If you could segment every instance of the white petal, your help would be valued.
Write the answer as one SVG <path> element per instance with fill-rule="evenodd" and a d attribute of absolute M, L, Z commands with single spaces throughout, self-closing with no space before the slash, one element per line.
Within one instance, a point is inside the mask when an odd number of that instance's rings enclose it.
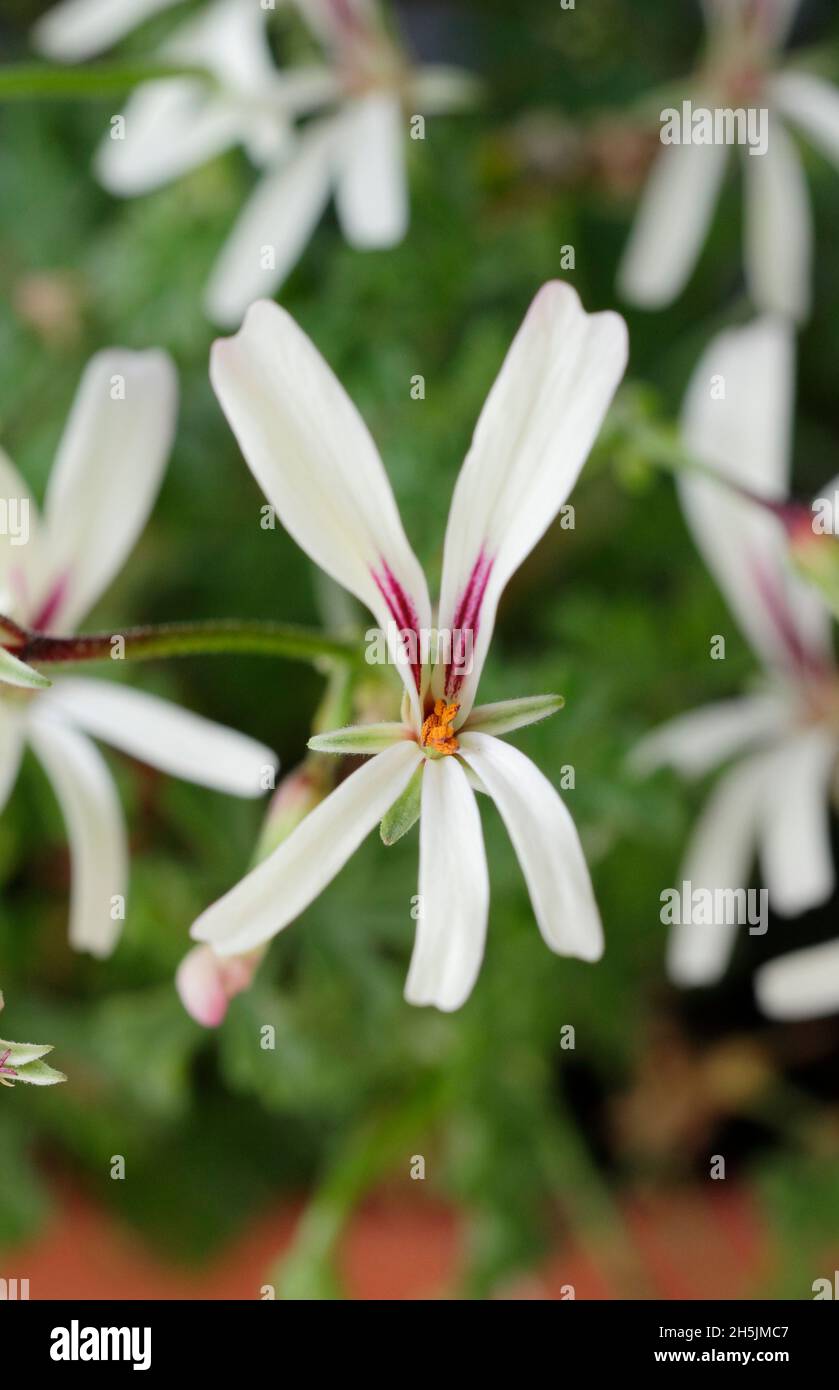
<path fill-rule="evenodd" d="M 682 438 L 689 453 L 725 477 L 756 493 L 774 500 L 785 500 L 789 492 L 794 361 L 793 330 L 780 319 L 763 318 L 744 328 L 725 332 L 711 342 L 691 378 L 682 413 Z M 767 665 L 786 669 L 830 658 L 830 615 L 816 590 L 792 573 L 783 526 L 771 514 L 711 479 L 685 473 L 679 480 L 680 497 L 694 538 L 744 634 Z"/>
<path fill-rule="evenodd" d="M 479 812 L 462 767 L 454 757 L 447 756 L 428 763 L 424 769 L 420 826 L 419 911 L 415 943 L 405 989 L 405 1000 L 416 1005 L 434 1005 L 443 1011 L 455 1011 L 467 1000 L 477 977 L 483 956 L 489 901 L 489 880 Z"/>
<path fill-rule="evenodd" d="M 785 916 L 795 916 L 825 901 L 832 893 L 835 881 L 830 833 L 829 791 L 836 765 L 837 741 L 828 731 L 815 727 L 789 740 L 772 756 L 762 817 L 760 852 L 763 875 L 773 911 Z"/>
<path fill-rule="evenodd" d="M 744 151 L 742 163 L 745 171 L 746 202 L 745 207 L 745 262 L 751 297 L 760 309 L 787 315 L 796 320 L 803 320 L 809 312 L 811 295 L 812 223 L 808 191 L 800 158 L 794 144 L 778 119 L 770 117 L 767 149 L 761 156 Z"/>
<path fill-rule="evenodd" d="M 738 763 L 717 781 L 695 826 L 681 867 L 679 889 L 684 882 L 689 883 L 692 891 L 722 891 L 748 888 L 755 856 L 761 800 L 764 795 L 769 765 L 767 755 L 759 754 Z M 669 974 L 676 983 L 685 986 L 708 985 L 719 979 L 728 964 L 738 927 L 727 923 L 709 924 L 692 924 L 671 926 L 667 954 Z"/>
<path fill-rule="evenodd" d="M 317 806 L 265 861 L 196 919 L 191 931 L 192 938 L 210 943 L 221 956 L 241 954 L 266 941 L 295 919 L 326 887 L 405 788 L 422 756 L 415 743 L 404 742 L 372 758 Z"/>
<path fill-rule="evenodd" d="M 774 1020 L 795 1021 L 827 1016 L 839 1011 L 839 941 L 834 940 L 787 954 L 767 962 L 758 969 L 755 976 L 755 992 L 758 1004 L 763 1013 Z"/>
<path fill-rule="evenodd" d="M 219 154 L 237 142 L 242 128 L 241 116 L 232 104 L 209 94 L 207 87 L 199 78 L 179 77 L 152 80 L 139 86 L 124 105 L 124 131 L 114 127 L 100 142 L 94 158 L 94 174 L 103 187 L 116 196 L 131 197 L 144 194 L 164 185 Z"/>
<path fill-rule="evenodd" d="M 174 367 L 167 354 L 156 350 L 140 352 L 112 348 L 94 355 L 84 372 L 48 483 L 44 518 L 57 597 L 44 596 L 53 617 L 49 626 L 70 629 L 83 617 L 120 568 L 143 527 L 157 495 L 174 434 L 177 409 L 177 381 Z"/>
<path fill-rule="evenodd" d="M 363 98 L 351 104 L 342 132 L 336 195 L 336 210 L 345 237 L 356 249 L 390 247 L 402 240 L 407 230 L 409 215 L 405 165 L 405 142 L 407 135 L 401 102 L 397 95 L 381 92 Z"/>
<path fill-rule="evenodd" d="M 272 783 L 271 775 L 277 768 L 277 759 L 270 749 L 240 733 L 145 692 L 100 680 L 61 678 L 41 700 L 40 708 L 56 712 L 56 716 L 117 748 L 169 774 L 205 786 L 243 797 L 260 797 Z"/>
<path fill-rule="evenodd" d="M 217 0 L 179 26 L 159 56 L 175 65 L 194 65 L 207 69 L 216 79 L 216 88 L 197 78 L 166 78 L 142 84 L 135 89 L 124 108 L 125 127 L 119 138 L 106 137 L 100 145 L 95 162 L 96 174 L 105 187 L 117 195 L 132 196 L 159 186 L 208 160 L 241 139 L 254 153 L 277 153 L 288 137 L 288 121 L 280 96 L 280 85 L 265 34 L 266 11 L 252 0 Z"/>
<path fill-rule="evenodd" d="M 825 156 L 835 164 L 839 164 L 839 90 L 833 85 L 810 73 L 789 70 L 781 73 L 772 81 L 773 98 L 780 109 L 808 135 Z"/>
<path fill-rule="evenodd" d="M 179 2 L 179 0 L 62 0 L 43 15 L 33 28 L 32 37 L 35 48 L 47 57 L 60 62 L 81 62 L 106 50 L 149 17 Z"/>
<path fill-rule="evenodd" d="M 238 336 L 214 343 L 210 379 L 251 470 L 288 531 L 317 564 L 370 608 L 383 630 L 430 628 L 430 605 L 424 575 L 408 543 L 390 486 L 374 443 L 358 411 L 308 337 L 284 310 L 272 303 L 258 302 L 250 308 Z M 399 669 L 419 719 L 418 686 L 420 671 L 400 662 Z M 394 636 L 390 650 L 402 650 Z"/>
<path fill-rule="evenodd" d="M 538 925 L 545 942 L 553 951 L 593 962 L 603 954 L 603 930 L 587 866 L 573 820 L 553 786 L 529 758 L 514 747 L 487 734 L 466 733 L 460 736 L 461 754 L 495 802 L 505 824 L 524 873 Z"/>
<path fill-rule="evenodd" d="M 10 701 L 4 700 L 0 706 L 0 813 L 5 808 L 18 774 L 23 748 L 25 714 Z"/>
<path fill-rule="evenodd" d="M 463 723 L 472 705 L 493 628 L 497 603 L 507 581 L 540 539 L 573 488 L 626 366 L 627 340 L 625 322 L 615 313 L 586 314 L 573 287 L 552 281 L 538 292 L 511 346 L 478 420 L 472 444 L 457 481 L 447 525 L 438 627 L 444 631 L 474 634 L 472 671 L 466 676 L 438 669 L 436 690 L 462 702 L 458 721 Z"/>
<path fill-rule="evenodd" d="M 7 521 L 0 535 L 0 613 L 28 625 L 34 606 L 46 580 L 48 559 L 45 555 L 38 510 L 28 487 L 4 451 L 0 450 L 0 497 Z"/>
<path fill-rule="evenodd" d="M 213 269 L 204 302 L 208 316 L 222 327 L 238 327 L 246 310 L 255 299 L 275 293 L 299 259 L 325 207 L 331 188 L 337 131 L 333 122 L 317 121 L 310 126 L 285 164 L 263 176 L 245 205 Z"/>
<path fill-rule="evenodd" d="M 650 309 L 659 308 L 671 302 L 683 289 L 696 263 L 715 208 L 727 161 L 727 146 L 720 144 L 699 145 L 674 144 L 663 147 L 654 164 L 618 272 L 618 291 L 628 301 Z"/>
<path fill-rule="evenodd" d="M 481 82 L 474 74 L 453 66 L 433 64 L 424 66 L 414 73 L 411 94 L 412 109 L 426 117 L 459 110 L 472 106 L 480 96 Z"/>
<path fill-rule="evenodd" d="M 128 850 L 122 813 L 114 782 L 100 753 L 85 736 L 40 713 L 37 703 L 28 723 L 28 737 L 53 786 L 66 823 L 70 845 L 72 873 L 70 915 L 70 941 L 75 949 L 106 957 L 113 950 L 121 928 L 121 917 L 118 911 L 112 916 L 112 899 L 126 896 L 128 873 Z"/>
<path fill-rule="evenodd" d="M 758 34 L 768 46 L 780 46 L 788 34 L 802 0 L 760 0 L 756 5 L 755 0 L 702 0 L 708 23 L 733 30 L 737 38 L 741 35 L 744 22 L 757 28 Z M 718 38 L 722 39 L 723 35 L 719 33 Z"/>
<path fill-rule="evenodd" d="M 636 745 L 630 756 L 630 764 L 634 772 L 643 776 L 663 766 L 670 766 L 685 776 L 700 777 L 734 755 L 745 751 L 753 745 L 775 737 L 790 724 L 794 712 L 787 700 L 776 694 L 757 694 L 719 702 L 677 717 L 656 728 Z"/>

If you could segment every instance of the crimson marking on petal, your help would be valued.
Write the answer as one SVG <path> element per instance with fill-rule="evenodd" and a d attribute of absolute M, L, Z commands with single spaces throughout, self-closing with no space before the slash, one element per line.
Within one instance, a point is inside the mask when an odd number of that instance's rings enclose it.
<path fill-rule="evenodd" d="M 473 647 L 478 632 L 481 608 L 490 574 L 494 563 L 493 557 L 487 556 L 482 548 L 479 553 L 468 580 L 456 606 L 453 622 L 453 632 L 462 635 L 468 633 Z M 445 689 L 448 696 L 452 697 L 459 691 L 464 679 L 464 673 L 453 669 L 451 662 L 446 669 Z"/>
<path fill-rule="evenodd" d="M 68 576 L 64 575 L 55 583 L 49 592 L 31 626 L 34 631 L 45 632 L 54 621 L 57 613 L 63 603 L 66 596 L 68 585 Z"/>
<path fill-rule="evenodd" d="M 412 601 L 391 570 L 384 558 L 380 557 L 382 572 L 371 571 L 375 582 L 385 600 L 397 626 L 404 646 L 407 650 L 406 631 L 413 631 L 416 639 L 415 661 L 410 663 L 417 690 L 420 691 L 422 679 L 421 645 L 418 616 Z"/>
<path fill-rule="evenodd" d="M 787 651 L 793 666 L 806 670 L 822 671 L 826 665 L 824 659 L 805 646 L 796 628 L 794 616 L 788 603 L 778 576 L 770 571 L 754 554 L 751 558 L 751 564 L 758 590 L 763 600 L 767 612 Z"/>

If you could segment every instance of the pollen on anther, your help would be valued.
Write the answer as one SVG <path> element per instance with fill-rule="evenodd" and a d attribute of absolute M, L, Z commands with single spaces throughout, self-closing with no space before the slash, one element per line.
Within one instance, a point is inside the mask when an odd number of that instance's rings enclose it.
<path fill-rule="evenodd" d="M 432 713 L 425 720 L 422 726 L 420 739 L 421 745 L 437 753 L 449 755 L 455 753 L 459 747 L 452 723 L 459 709 L 459 703 L 446 704 L 445 700 L 437 699 Z"/>

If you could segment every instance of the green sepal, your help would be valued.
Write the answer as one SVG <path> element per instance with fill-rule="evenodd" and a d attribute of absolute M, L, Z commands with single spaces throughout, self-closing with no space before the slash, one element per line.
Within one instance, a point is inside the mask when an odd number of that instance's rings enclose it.
<path fill-rule="evenodd" d="M 393 845 L 409 831 L 420 817 L 423 766 L 422 762 L 416 769 L 407 786 L 382 819 L 380 826 L 380 833 L 383 843 L 388 846 Z"/>

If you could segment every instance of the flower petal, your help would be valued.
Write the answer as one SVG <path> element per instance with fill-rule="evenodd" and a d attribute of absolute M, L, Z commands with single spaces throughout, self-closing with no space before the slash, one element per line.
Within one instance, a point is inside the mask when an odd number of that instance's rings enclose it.
<path fill-rule="evenodd" d="M 215 343 L 211 359 L 211 378 L 218 397 L 252 472 L 291 535 L 319 566 L 368 606 L 388 636 L 392 653 L 413 702 L 415 717 L 419 719 L 420 667 L 407 664 L 397 631 L 430 629 L 430 605 L 424 575 L 408 543 L 380 457 L 361 416 L 310 340 L 283 309 L 267 301 L 252 305 L 237 336 Z"/>
<path fill-rule="evenodd" d="M 832 893 L 835 881 L 830 831 L 830 788 L 836 766 L 837 740 L 829 731 L 817 726 L 788 740 L 772 756 L 769 765 L 767 793 L 761 816 L 760 852 L 763 875 L 773 910 L 784 916 L 795 916 L 826 901 Z"/>
<path fill-rule="evenodd" d="M 557 792 L 532 761 L 514 747 L 486 734 L 467 732 L 460 737 L 461 756 L 476 773 L 498 807 L 524 873 L 540 933 L 552 951 L 590 961 L 600 958 L 604 949 L 602 928 L 587 866 L 573 820 Z"/>
<path fill-rule="evenodd" d="M 96 354 L 85 369 L 60 445 L 47 488 L 44 518 L 56 595 L 41 595 L 50 610 L 50 626 L 69 630 L 78 623 L 115 575 L 140 534 L 157 495 L 173 439 L 177 409 L 177 379 L 171 359 L 162 351 L 135 352 L 113 348 Z"/>
<path fill-rule="evenodd" d="M 207 85 L 198 77 L 169 77 L 146 82 L 136 88 L 124 106 L 124 129 L 113 127 L 99 143 L 93 165 L 96 178 L 107 191 L 118 197 L 133 197 L 150 192 L 178 178 L 234 145 L 241 134 L 241 116 L 232 104 L 208 93 Z"/>
<path fill-rule="evenodd" d="M 393 246 L 402 240 L 407 230 L 409 214 L 405 164 L 405 142 L 407 135 L 401 102 L 398 95 L 381 92 L 360 99 L 350 104 L 342 130 L 336 189 L 336 210 L 344 235 L 351 245 L 360 250 Z"/>
<path fill-rule="evenodd" d="M 83 61 L 105 51 L 133 29 L 158 12 L 173 6 L 179 0 L 62 0 L 43 15 L 32 28 L 32 38 L 35 48 L 47 57 L 56 61 L 72 63 Z"/>
<path fill-rule="evenodd" d="M 89 739 L 43 713 L 37 702 L 28 723 L 28 737 L 52 784 L 65 819 L 70 844 L 72 873 L 69 934 L 72 947 L 102 957 L 111 953 L 118 939 L 122 917 L 112 915 L 112 899 L 126 895 L 128 875 L 128 850 L 122 812 L 114 782 L 100 753 Z"/>
<path fill-rule="evenodd" d="M 772 82 L 772 94 L 775 102 L 781 111 L 807 134 L 824 155 L 835 164 L 839 164 L 839 90 L 833 85 L 810 73 L 788 70 L 779 74 Z"/>
<path fill-rule="evenodd" d="M 691 378 L 682 412 L 682 436 L 689 453 L 725 478 L 772 500 L 785 500 L 789 490 L 794 359 L 792 328 L 780 319 L 762 318 L 745 328 L 726 331 L 711 342 Z M 831 654 L 829 612 L 816 590 L 792 573 L 783 526 L 771 513 L 710 479 L 687 473 L 679 479 L 679 491 L 685 515 L 696 542 L 742 630 L 758 655 L 771 667 L 785 669 L 823 663 Z"/>
<path fill-rule="evenodd" d="M 270 939 L 303 912 L 336 875 L 408 783 L 422 755 L 414 742 L 404 742 L 374 757 L 339 785 L 266 859 L 197 919 L 190 932 L 194 939 L 211 943 L 220 956 L 242 954 Z"/>
<path fill-rule="evenodd" d="M 793 142 L 778 119 L 770 117 L 767 149 L 761 156 L 745 151 L 743 157 L 746 197 L 745 209 L 746 271 L 752 298 L 760 309 L 786 315 L 799 322 L 809 314 L 811 297 L 812 223 L 809 198 L 800 158 Z"/>
<path fill-rule="evenodd" d="M 479 812 L 462 767 L 453 756 L 429 761 L 423 771 L 422 808 L 420 822 L 419 912 L 415 942 L 405 989 L 405 1000 L 416 1005 L 433 1005 L 446 1012 L 460 1008 L 471 992 L 480 969 L 484 948 L 489 902 L 489 880 Z"/>
<path fill-rule="evenodd" d="M 654 163 L 618 272 L 618 291 L 625 300 L 649 309 L 661 308 L 676 298 L 686 283 L 696 263 L 716 205 L 727 162 L 727 146 L 720 144 L 672 144 L 664 147 Z"/>
<path fill-rule="evenodd" d="M 273 774 L 278 764 L 276 756 L 265 746 L 240 733 L 148 693 L 106 681 L 81 678 L 61 678 L 42 699 L 39 707 L 117 748 L 169 774 L 205 786 L 243 797 L 260 797 L 273 783 Z"/>
<path fill-rule="evenodd" d="M 48 559 L 44 553 L 42 532 L 38 510 L 28 487 L 4 451 L 0 450 L 0 494 L 6 515 L 6 524 L 0 536 L 0 614 L 28 622 L 37 596 L 47 581 Z"/>
<path fill-rule="evenodd" d="M 254 299 L 275 293 L 295 265 L 325 207 L 332 185 L 337 126 L 331 121 L 313 121 L 285 163 L 265 174 L 245 205 L 214 267 L 204 301 L 208 316 L 222 327 L 237 327 Z"/>
<path fill-rule="evenodd" d="M 6 648 L 0 647 L 0 687 L 4 684 L 26 689 L 46 689 L 52 684 L 48 678 L 21 660 Z"/>
<path fill-rule="evenodd" d="M 554 714 L 564 706 L 564 697 L 559 695 L 542 695 L 501 701 L 473 707 L 464 730 L 477 731 L 498 736 L 540 721 Z"/>
<path fill-rule="evenodd" d="M 753 745 L 775 737 L 789 726 L 794 713 L 789 702 L 779 695 L 767 693 L 739 697 L 715 703 L 677 717 L 654 729 L 637 744 L 630 754 L 630 766 L 637 775 L 644 776 L 661 767 L 668 766 L 687 777 L 700 777 Z"/>
<path fill-rule="evenodd" d="M 692 890 L 711 892 L 748 887 L 756 851 L 761 805 L 764 796 L 769 764 L 767 754 L 758 754 L 738 762 L 717 781 L 693 830 L 680 870 L 680 882 L 689 882 Z M 667 954 L 668 972 L 675 983 L 684 986 L 708 985 L 720 978 L 728 965 L 738 927 L 727 923 L 692 924 L 671 926 Z"/>
<path fill-rule="evenodd" d="M 24 713 L 5 700 L 0 708 L 0 813 L 5 808 L 18 775 L 24 744 Z"/>
<path fill-rule="evenodd" d="M 758 1005 L 763 1013 L 770 1018 L 781 1021 L 796 1021 L 827 1016 L 839 1011 L 839 940 L 833 940 L 777 957 L 758 968 L 755 975 L 755 992 Z"/>
<path fill-rule="evenodd" d="M 163 78 L 137 86 L 123 109 L 124 128 L 116 139 L 113 131 L 101 144 L 95 162 L 97 176 L 106 188 L 120 196 L 133 196 L 164 184 L 242 140 L 254 157 L 276 157 L 289 138 L 288 118 L 280 94 L 280 84 L 265 33 L 266 9 L 252 0 L 216 0 L 178 26 L 159 56 L 175 65 L 193 65 L 207 69 L 216 79 L 216 86 L 192 77 Z"/>
<path fill-rule="evenodd" d="M 459 723 L 463 723 L 471 709 L 493 628 L 497 603 L 507 581 L 540 539 L 573 488 L 625 368 L 627 353 L 626 326 L 616 313 L 586 314 L 575 291 L 565 283 L 549 282 L 537 294 L 511 346 L 478 420 L 472 444 L 457 481 L 447 525 L 438 628 L 455 635 L 471 634 L 473 657 L 469 675 L 441 666 L 435 674 L 435 691 L 460 701 Z"/>

